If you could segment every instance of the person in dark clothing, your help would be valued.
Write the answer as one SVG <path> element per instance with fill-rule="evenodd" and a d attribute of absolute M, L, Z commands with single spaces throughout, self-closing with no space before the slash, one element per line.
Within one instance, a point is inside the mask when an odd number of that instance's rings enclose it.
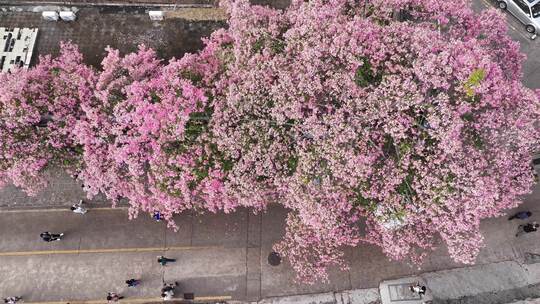
<path fill-rule="evenodd" d="M 173 259 L 167 258 L 163 256 L 159 256 L 157 262 L 158 260 L 158 263 L 162 265 L 163 266 L 164 266 L 169 262 L 175 262 L 176 260 L 177 259 Z"/>
<path fill-rule="evenodd" d="M 136 279 L 128 279 L 130 280 L 126 280 L 125 283 L 126 283 L 128 287 L 134 287 L 140 284 L 141 281 Z"/>
<path fill-rule="evenodd" d="M 521 211 L 508 218 L 508 220 L 519 219 L 525 219 L 529 218 L 532 214 L 532 212 L 528 211 Z"/>
<path fill-rule="evenodd" d="M 158 222 L 160 222 L 163 217 L 162 216 L 160 212 L 159 211 L 155 211 L 153 215 L 153 218 Z"/>
<path fill-rule="evenodd" d="M 22 299 L 22 298 L 18 296 L 12 297 L 14 296 L 9 296 L 11 297 L 4 298 L 4 303 L 9 304 L 15 304 Z"/>
<path fill-rule="evenodd" d="M 516 237 L 518 237 L 526 233 L 529 233 L 537 231 L 540 226 L 540 224 L 536 223 L 537 222 L 533 222 L 525 225 L 519 225 L 518 228 L 518 232 L 516 233 Z"/>
<path fill-rule="evenodd" d="M 174 282 L 174 284 L 172 283 L 165 283 L 164 282 L 163 287 L 161 290 L 161 295 L 164 301 L 165 300 L 172 300 L 174 296 L 174 290 L 175 286 L 178 286 L 178 282 Z"/>
<path fill-rule="evenodd" d="M 163 287 L 161 291 L 161 292 L 172 291 L 174 290 L 175 286 L 179 286 L 179 283 L 175 281 L 174 283 L 163 283 Z"/>
<path fill-rule="evenodd" d="M 417 285 L 412 285 L 409 287 L 411 291 L 412 292 L 417 294 L 421 296 L 426 294 L 426 286 L 421 285 L 418 283 L 415 284 Z"/>
<path fill-rule="evenodd" d="M 119 296 L 119 295 L 113 292 L 109 292 L 106 299 L 107 299 L 108 302 L 119 302 L 117 301 L 124 298 L 123 296 Z"/>
<path fill-rule="evenodd" d="M 40 234 L 40 236 L 42 239 L 42 240 L 46 242 L 59 241 L 61 240 L 64 234 L 63 233 L 57 234 L 52 234 L 48 232 L 44 232 Z"/>

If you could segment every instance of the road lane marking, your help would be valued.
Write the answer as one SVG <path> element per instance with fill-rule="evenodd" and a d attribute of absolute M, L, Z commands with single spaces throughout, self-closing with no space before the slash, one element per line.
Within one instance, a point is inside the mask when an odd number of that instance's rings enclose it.
<path fill-rule="evenodd" d="M 40 212 L 38 213 L 47 212 L 72 212 L 69 206 L 64 207 L 66 208 L 52 208 L 44 209 L 46 208 L 40 209 L 25 209 L 1 210 L 0 208 L 0 214 L 3 213 L 31 213 L 36 212 L 34 213 Z M 89 212 L 96 211 L 109 211 L 113 210 L 126 211 L 128 210 L 128 207 L 100 207 L 92 208 L 88 207 L 86 208 Z"/>
<path fill-rule="evenodd" d="M 172 246 L 170 247 L 158 247 L 136 248 L 122 248 L 100 249 L 84 249 L 62 250 L 21 251 L 7 252 L 0 252 L 0 256 L 21 256 L 44 255 L 51 255 L 74 254 L 81 254 L 104 253 L 146 252 L 174 251 L 202 250 L 209 249 L 223 249 L 226 247 L 216 246 L 202 246 L 198 247 L 190 246 Z"/>
<path fill-rule="evenodd" d="M 23 302 L 26 304 L 67 304 L 65 303 L 74 304 L 99 304 L 108 303 L 108 300 L 73 300 L 75 301 L 67 300 L 62 301 L 57 301 L 35 302 Z M 195 297 L 194 300 L 190 300 L 190 302 L 212 302 L 232 300 L 232 296 L 204 296 L 202 297 Z M 126 298 L 119 301 L 118 303 L 138 303 L 157 302 L 161 302 L 164 300 L 161 298 L 154 297 L 152 298 Z M 179 301 L 183 300 L 181 298 L 175 299 L 177 298 L 173 299 Z"/>

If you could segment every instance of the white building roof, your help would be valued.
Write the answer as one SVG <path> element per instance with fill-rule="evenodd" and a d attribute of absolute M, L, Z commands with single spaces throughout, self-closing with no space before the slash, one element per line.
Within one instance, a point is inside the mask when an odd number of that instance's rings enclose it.
<path fill-rule="evenodd" d="M 8 28 L 0 27 L 0 72 L 7 72 L 16 67 L 28 68 L 31 60 L 38 32 L 38 28 Z"/>

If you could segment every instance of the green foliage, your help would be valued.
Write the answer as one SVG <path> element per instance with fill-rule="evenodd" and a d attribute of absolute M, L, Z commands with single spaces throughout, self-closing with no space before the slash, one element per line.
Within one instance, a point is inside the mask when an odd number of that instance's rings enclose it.
<path fill-rule="evenodd" d="M 199 166 L 201 167 L 196 167 L 193 171 L 194 174 L 197 180 L 197 182 L 199 182 L 208 177 L 209 173 L 209 168 L 206 166 Z"/>
<path fill-rule="evenodd" d="M 265 39 L 263 37 L 259 37 L 255 42 L 252 47 L 253 54 L 254 53 L 258 53 L 262 51 L 265 45 Z"/>
<path fill-rule="evenodd" d="M 374 73 L 372 67 L 371 63 L 369 61 L 366 57 L 359 58 L 363 63 L 357 69 L 355 73 L 355 83 L 359 86 L 364 88 L 370 85 L 375 85 L 381 82 L 382 78 L 382 75 Z"/>
<path fill-rule="evenodd" d="M 399 155 L 403 155 L 407 153 L 412 150 L 413 146 L 413 142 L 404 140 L 399 143 L 398 150 Z"/>
<path fill-rule="evenodd" d="M 258 182 L 262 182 L 269 179 L 269 177 L 268 176 L 260 175 L 256 177 L 256 181 Z"/>
<path fill-rule="evenodd" d="M 470 122 L 474 121 L 474 115 L 472 113 L 468 112 L 461 115 L 462 120 L 467 121 L 465 122 Z"/>
<path fill-rule="evenodd" d="M 166 142 L 166 143 L 162 145 L 161 149 L 167 154 L 173 154 L 182 153 L 186 151 L 187 150 L 182 141 L 169 141 L 171 142 Z"/>
<path fill-rule="evenodd" d="M 212 110 L 209 108 L 202 112 L 193 112 L 190 114 L 190 118 L 186 124 L 185 131 L 184 135 L 187 142 L 192 143 L 206 130 L 208 124 L 208 120 L 211 115 Z"/>
<path fill-rule="evenodd" d="M 484 69 L 475 69 L 471 74 L 467 80 L 463 85 L 466 94 L 468 98 L 473 98 L 475 97 L 475 93 L 474 88 L 478 86 L 480 83 L 485 77 L 485 73 Z"/>
<path fill-rule="evenodd" d="M 392 136 L 388 134 L 385 134 L 384 139 L 382 150 L 386 157 L 391 157 L 395 159 L 397 162 L 398 158 L 397 152 L 396 150 Z"/>
<path fill-rule="evenodd" d="M 370 185 L 370 183 L 366 181 L 367 182 L 363 182 L 359 185 L 353 189 L 354 195 L 353 205 L 356 207 L 359 207 L 370 212 L 374 212 L 377 208 L 377 203 L 375 200 L 366 198 L 361 194 L 362 189 L 369 189 Z"/>
<path fill-rule="evenodd" d="M 234 165 L 234 164 L 232 160 L 223 158 L 220 158 L 221 168 L 226 172 L 231 171 Z"/>
<path fill-rule="evenodd" d="M 111 89 L 108 96 L 108 101 L 110 104 L 108 110 L 109 110 L 111 114 L 115 106 L 121 102 L 126 99 L 126 95 L 119 89 Z"/>
<path fill-rule="evenodd" d="M 76 145 L 72 147 L 72 151 L 77 154 L 80 155 L 82 155 L 84 153 L 84 149 L 83 145 Z"/>
<path fill-rule="evenodd" d="M 195 72 L 191 70 L 184 70 L 181 72 L 181 76 L 182 78 L 191 80 L 193 83 L 197 83 L 201 81 L 203 78 L 203 76 L 199 73 Z"/>
<path fill-rule="evenodd" d="M 393 210 L 393 212 L 389 214 L 388 215 L 389 218 L 399 221 L 403 221 L 405 218 L 407 214 L 406 210 L 404 209 L 396 209 L 398 210 Z"/>
<path fill-rule="evenodd" d="M 396 192 L 403 196 L 407 196 L 408 197 L 412 196 L 416 194 L 414 190 L 411 187 L 414 177 L 413 173 L 409 171 L 409 173 L 396 188 Z"/>
<path fill-rule="evenodd" d="M 288 176 L 292 176 L 296 171 L 299 159 L 298 158 L 296 155 L 292 155 L 288 158 L 287 162 L 288 174 Z"/>
<path fill-rule="evenodd" d="M 479 150 L 483 149 L 484 145 L 483 139 L 482 138 L 479 133 L 475 130 L 473 130 L 469 132 L 472 145 Z"/>
<path fill-rule="evenodd" d="M 272 39 L 270 46 L 270 47 L 274 54 L 279 54 L 284 52 L 285 48 L 285 42 L 279 39 Z"/>
<path fill-rule="evenodd" d="M 161 100 L 161 99 L 157 94 L 157 93 L 153 91 L 151 92 L 150 93 L 150 102 L 153 104 L 159 103 Z"/>
<path fill-rule="evenodd" d="M 252 46 L 252 52 L 255 53 L 260 53 L 265 47 L 269 47 L 270 50 L 275 54 L 279 54 L 284 52 L 285 48 L 285 42 L 282 40 L 277 38 L 271 37 L 267 37 L 261 36 L 256 40 Z"/>
<path fill-rule="evenodd" d="M 360 193 L 356 193 L 355 199 L 353 203 L 356 207 L 360 207 L 370 212 L 375 212 L 376 208 L 377 210 L 377 205 L 375 201 L 363 197 Z"/>

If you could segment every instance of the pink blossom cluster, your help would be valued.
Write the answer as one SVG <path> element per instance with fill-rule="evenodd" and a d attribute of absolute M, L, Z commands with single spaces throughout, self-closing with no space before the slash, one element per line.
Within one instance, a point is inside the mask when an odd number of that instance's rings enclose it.
<path fill-rule="evenodd" d="M 213 127 L 220 150 L 235 161 L 225 185 L 239 200 L 240 204 L 262 208 L 270 202 L 279 202 L 291 210 L 284 240 L 274 248 L 288 257 L 303 282 L 327 278 L 326 269 L 332 265 L 345 266 L 342 248 L 364 242 L 378 244 L 389 257 L 420 262 L 423 256 L 442 240 L 455 261 L 472 264 L 483 243 L 479 229 L 480 219 L 502 215 L 504 209 L 515 207 L 534 184 L 530 155 L 539 144 L 538 121 L 540 112 L 538 96 L 521 85 L 521 66 L 523 56 L 506 34 L 504 18 L 492 9 L 475 16 L 467 1 L 420 1 L 401 0 L 379 1 L 314 0 L 294 1 L 286 11 L 249 5 L 247 1 L 225 2 L 230 16 L 228 34 L 232 42 L 221 45 L 226 58 L 231 58 L 215 93 Z"/>
<path fill-rule="evenodd" d="M 77 173 L 90 197 L 101 192 L 114 202 L 124 198 L 131 206 L 131 217 L 140 212 L 160 211 L 174 228 L 173 215 L 188 210 L 229 212 L 240 206 L 262 211 L 270 204 L 280 204 L 289 209 L 284 239 L 273 248 L 288 259 L 301 281 L 309 283 L 327 279 L 329 266 L 347 267 L 343 249 L 365 243 L 377 244 L 391 258 L 418 262 L 442 241 L 455 261 L 473 263 L 483 243 L 479 227 L 481 219 L 502 215 L 505 209 L 515 207 L 535 183 L 529 157 L 539 145 L 540 92 L 533 92 L 521 85 L 523 55 L 506 34 L 504 18 L 493 9 L 474 15 L 468 1 L 380 0 L 366 1 L 332 0 L 295 1 L 284 11 L 249 4 L 247 0 L 223 2 L 230 16 L 228 28 L 214 32 L 200 52 L 166 62 L 159 60 L 154 51 L 143 46 L 136 52 L 124 56 L 110 48 L 99 72 L 83 66 L 79 53 L 69 44 L 57 59 L 45 58 L 32 70 L 0 75 L 0 137 L 3 142 L 0 158 L 0 182 L 12 181 L 32 194 L 44 185 L 43 172 L 47 166 L 59 166 Z M 53 118 L 45 128 L 35 127 L 46 114 Z"/>
<path fill-rule="evenodd" d="M 49 56 L 41 57 L 38 65 L 29 70 L 16 70 L 12 74 L 0 72 L 0 184 L 11 182 L 33 196 L 46 185 L 46 179 L 43 174 L 48 167 L 61 167 L 73 174 L 81 168 L 82 147 L 76 141 L 72 132 L 73 127 L 83 114 L 80 103 L 92 97 L 95 74 L 93 70 L 83 64 L 81 54 L 73 44 L 62 44 L 60 56 L 53 59 Z"/>
<path fill-rule="evenodd" d="M 83 106 L 86 116 L 76 125 L 75 134 L 84 148 L 84 161 L 86 166 L 80 175 L 90 196 L 101 192 L 114 202 L 121 198 L 127 199 L 131 205 L 131 216 L 136 215 L 139 210 L 150 212 L 160 211 L 173 227 L 172 215 L 187 210 L 229 211 L 235 206 L 224 190 L 224 165 L 228 161 L 219 154 L 207 129 L 209 120 L 212 115 L 212 107 L 203 84 L 198 86 L 202 81 L 196 67 L 191 67 L 187 59 L 183 61 L 172 60 L 167 64 L 163 64 L 152 50 L 141 46 L 137 52 L 121 57 L 118 51 L 110 49 L 103 63 L 103 71 L 99 76 L 96 86 L 95 98 Z"/>

